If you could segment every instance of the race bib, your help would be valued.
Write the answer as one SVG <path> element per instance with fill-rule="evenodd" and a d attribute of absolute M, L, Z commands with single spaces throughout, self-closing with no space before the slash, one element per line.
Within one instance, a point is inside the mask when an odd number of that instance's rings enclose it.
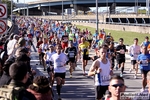
<path fill-rule="evenodd" d="M 135 56 L 136 54 L 136 56 L 140 54 L 138 53 L 134 53 Z"/>
<path fill-rule="evenodd" d="M 148 61 L 146 60 L 142 60 L 142 66 L 148 66 Z"/>
<path fill-rule="evenodd" d="M 56 58 L 56 66 L 59 67 L 63 67 L 64 65 L 62 61 L 58 58 L 57 60 Z"/>
<path fill-rule="evenodd" d="M 125 50 L 123 49 L 121 49 L 120 52 L 120 54 L 125 54 Z"/>
<path fill-rule="evenodd" d="M 110 81 L 110 77 L 108 76 L 101 76 L 101 81 L 104 82 L 109 82 Z"/>
<path fill-rule="evenodd" d="M 70 58 L 74 58 L 74 53 L 72 52 L 70 52 L 69 55 Z"/>

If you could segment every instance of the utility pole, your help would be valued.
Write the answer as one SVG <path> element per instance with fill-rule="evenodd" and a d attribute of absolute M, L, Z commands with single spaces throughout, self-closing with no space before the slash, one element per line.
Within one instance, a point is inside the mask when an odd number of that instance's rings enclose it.
<path fill-rule="evenodd" d="M 62 1 L 62 23 L 63 21 L 64 10 L 63 12 L 64 9 L 63 4 L 63 0 Z"/>
<path fill-rule="evenodd" d="M 97 33 L 99 31 L 98 28 L 99 21 L 98 20 L 98 0 L 96 0 L 96 27 Z"/>
<path fill-rule="evenodd" d="M 150 6 L 150 0 L 146 0 L 146 13 L 149 17 L 149 13 L 150 13 L 149 11 L 149 6 L 150 8 L 149 4 Z"/>
<path fill-rule="evenodd" d="M 12 21 L 12 17 L 13 5 L 13 0 L 11 0 L 11 23 Z"/>

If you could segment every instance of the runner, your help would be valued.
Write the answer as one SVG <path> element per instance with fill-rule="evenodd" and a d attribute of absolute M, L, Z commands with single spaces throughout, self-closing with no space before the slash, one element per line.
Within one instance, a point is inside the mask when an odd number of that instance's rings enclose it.
<path fill-rule="evenodd" d="M 103 38 L 98 41 L 98 48 L 101 48 L 106 42 L 106 36 L 104 35 L 103 34 Z"/>
<path fill-rule="evenodd" d="M 96 91 L 95 95 L 96 93 L 96 100 L 101 100 L 106 91 L 107 90 L 108 90 L 109 81 L 110 79 L 110 75 L 113 75 L 113 73 L 111 69 L 111 64 L 108 58 L 106 58 L 106 56 L 107 50 L 103 48 L 102 47 L 99 51 L 99 54 L 100 58 L 93 62 L 93 63 L 89 71 L 88 76 L 95 76 L 94 79 L 95 84 L 96 88 L 94 89 L 96 89 L 95 93 Z"/>
<path fill-rule="evenodd" d="M 46 71 L 46 65 L 44 60 L 44 56 L 46 51 L 48 47 L 48 42 L 47 38 L 43 38 L 43 42 L 44 41 L 40 46 L 39 48 L 41 51 L 40 55 L 39 53 L 40 59 L 42 62 L 43 68 L 44 66 L 44 71 Z"/>
<path fill-rule="evenodd" d="M 135 72 L 134 78 L 136 79 L 137 78 L 138 68 L 137 58 L 141 51 L 141 49 L 139 45 L 138 44 L 138 38 L 135 38 L 134 40 L 134 44 L 129 47 L 129 51 L 128 51 L 131 57 L 130 60 L 131 58 L 131 62 L 132 68 L 130 68 L 129 72 L 131 73 L 134 68 Z"/>
<path fill-rule="evenodd" d="M 126 47 L 123 43 L 123 38 L 120 38 L 119 40 L 119 44 L 116 48 L 116 57 L 117 63 L 119 67 L 120 69 L 121 67 L 121 71 L 120 76 L 123 77 L 124 66 L 125 62 L 125 52 L 127 51 L 126 48 Z"/>
<path fill-rule="evenodd" d="M 142 42 L 141 47 L 144 46 L 148 47 L 149 43 L 150 45 L 149 37 L 147 36 L 146 35 L 145 40 L 146 41 Z"/>
<path fill-rule="evenodd" d="M 52 62 L 50 62 L 50 59 L 52 55 L 56 53 L 54 49 L 54 46 L 53 45 L 49 45 L 48 47 L 49 51 L 46 52 L 44 56 L 44 61 L 45 59 L 47 66 L 48 64 L 47 69 L 47 71 L 49 76 L 49 80 L 52 87 L 53 86 L 54 80 L 54 66 Z"/>
<path fill-rule="evenodd" d="M 91 49 L 92 42 L 93 40 L 93 36 L 90 30 L 87 35 L 88 35 L 87 38 L 88 41 L 90 45 L 89 44 L 89 49 Z"/>
<path fill-rule="evenodd" d="M 147 84 L 146 80 L 147 82 L 146 77 L 149 70 L 150 72 L 150 56 L 147 51 L 147 47 L 145 46 L 144 46 L 140 49 L 142 49 L 142 53 L 138 56 L 137 60 L 139 65 L 140 65 L 140 69 L 142 74 L 142 87 L 141 92 L 143 92 L 144 91 Z"/>
<path fill-rule="evenodd" d="M 110 42 L 110 43 L 109 47 L 108 52 L 110 56 L 111 64 L 112 64 L 111 67 L 113 71 L 115 64 L 116 53 L 116 50 L 114 46 L 114 42 Z"/>
<path fill-rule="evenodd" d="M 77 60 L 77 52 L 76 47 L 73 46 L 73 42 L 71 40 L 69 43 L 69 47 L 67 48 L 65 52 L 68 56 L 69 60 L 69 68 L 70 74 L 70 78 L 72 78 L 72 73 L 74 69 L 75 71 L 75 64 Z"/>
<path fill-rule="evenodd" d="M 58 95 L 58 100 L 61 100 L 61 96 L 60 98 L 61 93 L 59 92 L 61 92 L 61 88 L 64 83 L 65 85 L 65 81 L 66 69 L 66 64 L 68 60 L 67 56 L 63 53 L 61 52 L 62 48 L 61 45 L 56 45 L 56 51 L 57 53 L 52 55 L 50 59 L 50 60 L 54 65 L 54 77 L 56 78 L 57 86 L 56 87 Z"/>
<path fill-rule="evenodd" d="M 73 41 L 73 39 L 75 35 L 75 34 L 72 33 L 72 31 L 70 31 L 69 36 L 69 41 Z"/>
<path fill-rule="evenodd" d="M 89 46 L 89 42 L 85 41 L 85 39 L 83 36 L 81 39 L 81 43 L 79 45 L 79 54 L 80 56 L 78 57 L 82 57 L 82 63 L 83 75 L 85 76 L 86 75 L 85 70 L 85 68 L 88 62 L 89 58 L 89 51 L 88 50 Z M 81 56 L 81 54 L 82 54 L 82 55 Z"/>
<path fill-rule="evenodd" d="M 61 42 L 63 50 L 65 50 L 68 46 L 68 36 L 66 32 L 65 33 L 62 37 L 61 40 Z"/>

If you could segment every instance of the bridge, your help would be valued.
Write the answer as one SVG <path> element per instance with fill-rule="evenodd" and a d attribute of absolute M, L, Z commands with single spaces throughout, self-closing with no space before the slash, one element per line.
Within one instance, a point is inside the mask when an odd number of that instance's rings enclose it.
<path fill-rule="evenodd" d="M 62 1 L 63 1 L 63 9 L 72 8 L 75 10 L 76 14 L 77 14 L 78 10 L 81 10 L 85 12 L 91 9 L 88 8 L 91 7 L 95 7 L 96 3 L 96 0 L 39 0 L 38 1 L 30 2 L 26 4 L 22 7 L 17 8 L 12 11 L 16 11 L 19 12 L 23 14 L 24 12 L 24 15 L 43 15 L 44 12 L 45 14 L 46 15 L 48 11 L 54 12 L 58 12 L 56 13 L 60 14 L 62 13 Z M 126 6 L 131 7 L 135 6 L 135 0 L 98 0 L 98 6 L 100 7 L 104 7 L 108 6 L 112 11 L 115 11 L 115 7 L 118 6 Z M 146 6 L 146 0 L 136 0 L 138 1 L 136 5 L 139 6 Z"/>

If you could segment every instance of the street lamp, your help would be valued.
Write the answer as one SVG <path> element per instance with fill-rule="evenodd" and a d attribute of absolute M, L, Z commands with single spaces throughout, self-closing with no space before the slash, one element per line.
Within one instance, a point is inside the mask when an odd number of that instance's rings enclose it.
<path fill-rule="evenodd" d="M 138 15 L 138 0 L 135 0 L 135 5 L 136 15 Z"/>
<path fill-rule="evenodd" d="M 12 22 L 12 16 L 13 4 L 13 0 L 11 0 L 11 24 Z"/>
<path fill-rule="evenodd" d="M 62 23 L 63 21 L 63 17 L 64 13 L 63 8 L 64 10 L 63 4 L 63 0 L 62 1 Z"/>
<path fill-rule="evenodd" d="M 150 8 L 149 4 L 150 6 L 150 0 L 146 0 L 146 13 L 149 17 L 149 13 L 150 13 L 149 11 L 149 6 Z"/>
<path fill-rule="evenodd" d="M 49 11 L 48 16 L 50 13 L 50 0 L 49 3 Z"/>
<path fill-rule="evenodd" d="M 98 28 L 98 0 L 96 0 L 96 27 L 97 33 L 99 31 Z"/>

